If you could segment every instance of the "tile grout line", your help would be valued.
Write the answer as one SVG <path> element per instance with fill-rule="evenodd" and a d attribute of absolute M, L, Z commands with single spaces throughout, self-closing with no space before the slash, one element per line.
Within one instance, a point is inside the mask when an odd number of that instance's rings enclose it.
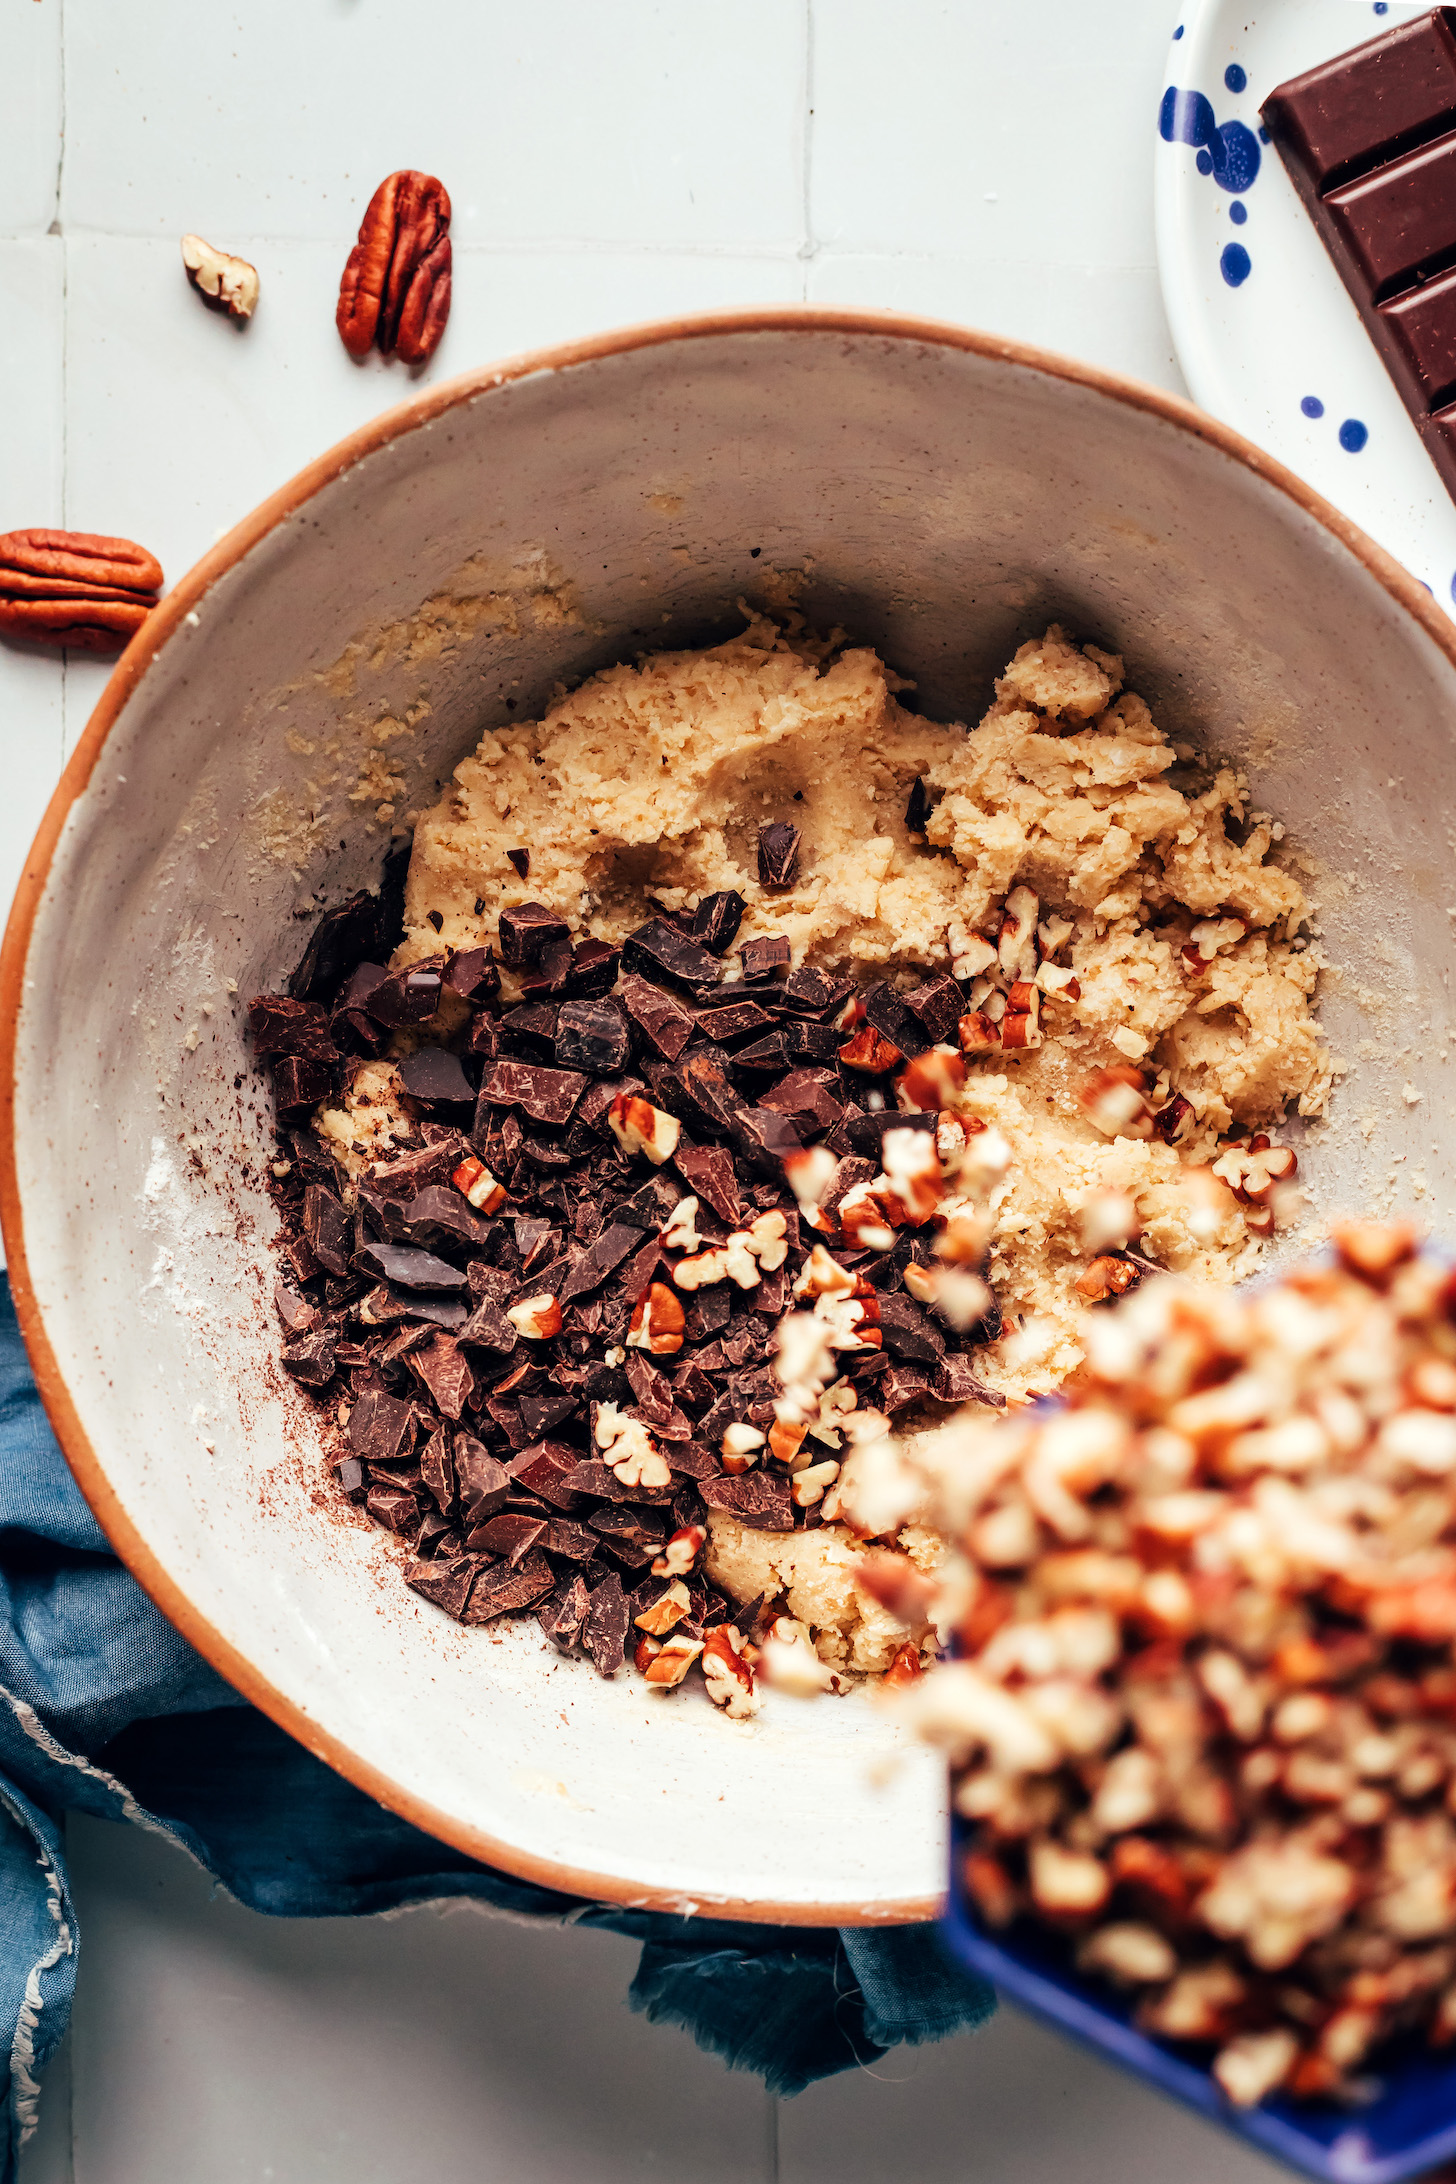
<path fill-rule="evenodd" d="M 801 137 L 801 206 L 802 240 L 799 252 L 801 264 L 800 301 L 807 301 L 810 270 L 818 248 L 812 225 L 812 175 L 814 112 L 814 0 L 804 0 L 803 91 L 803 115 Z"/>

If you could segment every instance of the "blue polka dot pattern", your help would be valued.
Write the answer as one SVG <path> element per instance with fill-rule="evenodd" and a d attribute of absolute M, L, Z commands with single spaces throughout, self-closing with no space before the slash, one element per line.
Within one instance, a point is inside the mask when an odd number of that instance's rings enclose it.
<path fill-rule="evenodd" d="M 1340 426 L 1338 436 L 1340 445 L 1345 451 L 1353 454 L 1362 451 L 1367 443 L 1369 435 L 1367 426 L 1360 420 L 1348 417 Z"/>
<path fill-rule="evenodd" d="M 1237 94 L 1241 93 L 1247 88 L 1247 73 L 1237 62 L 1226 67 L 1224 78 L 1225 87 L 1231 92 Z"/>
<path fill-rule="evenodd" d="M 1232 223 L 1241 226 L 1247 221 L 1247 208 L 1241 200 L 1236 199 L 1229 206 L 1229 216 Z"/>
<path fill-rule="evenodd" d="M 1239 243 L 1231 242 L 1224 247 L 1220 257 L 1220 268 L 1224 281 L 1231 287 L 1239 287 L 1248 277 L 1252 268 L 1248 251 Z"/>
<path fill-rule="evenodd" d="M 1308 395 L 1301 399 L 1300 407 L 1301 411 L 1306 418 L 1317 419 L 1324 415 L 1324 403 L 1318 396 Z"/>
<path fill-rule="evenodd" d="M 1173 36 L 1174 42 L 1183 39 L 1185 26 L 1181 24 L 1176 27 Z"/>

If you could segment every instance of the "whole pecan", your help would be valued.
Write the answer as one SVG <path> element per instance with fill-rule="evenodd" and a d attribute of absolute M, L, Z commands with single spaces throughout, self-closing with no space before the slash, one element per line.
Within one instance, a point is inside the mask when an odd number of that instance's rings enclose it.
<path fill-rule="evenodd" d="M 361 359 L 373 345 L 410 363 L 424 362 L 432 355 L 443 333 L 450 308 L 452 249 L 448 231 L 451 211 L 448 193 L 438 179 L 413 170 L 400 170 L 387 177 L 372 196 L 342 278 L 335 323 L 348 353 Z"/>
<path fill-rule="evenodd" d="M 113 537 L 46 529 L 29 529 L 0 535 L 0 635 L 79 650 L 106 651 L 121 649 L 156 604 L 164 573 L 154 556 L 132 541 Z"/>

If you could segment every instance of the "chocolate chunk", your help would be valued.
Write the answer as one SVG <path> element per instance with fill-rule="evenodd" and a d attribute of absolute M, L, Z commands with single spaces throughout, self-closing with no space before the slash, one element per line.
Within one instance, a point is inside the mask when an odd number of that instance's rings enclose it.
<path fill-rule="evenodd" d="M 337 1482 L 346 1499 L 354 1505 L 363 1504 L 367 1491 L 367 1484 L 362 1463 L 356 1456 L 331 1458 Z"/>
<path fill-rule="evenodd" d="M 368 1241 L 357 1249 L 353 1258 L 353 1266 L 377 1279 L 406 1290 L 455 1292 L 466 1289 L 467 1278 L 464 1272 L 430 1253 L 409 1247 Z"/>
<path fill-rule="evenodd" d="M 540 964 L 547 949 L 570 940 L 569 928 L 559 915 L 541 903 L 526 903 L 501 911 L 499 923 L 500 961 L 513 970 L 534 968 Z"/>
<path fill-rule="evenodd" d="M 832 1127 L 843 1118 L 845 1109 L 838 1095 L 838 1078 L 823 1068 L 806 1068 L 793 1071 L 774 1086 L 759 1094 L 759 1105 L 792 1118 L 807 1136 Z"/>
<path fill-rule="evenodd" d="M 315 1060 L 291 1056 L 278 1056 L 271 1063 L 271 1075 L 276 1108 L 280 1114 L 317 1106 L 332 1094 L 333 1076 L 330 1068 Z"/>
<path fill-rule="evenodd" d="M 598 1549 L 600 1542 L 599 1534 L 576 1522 L 562 1517 L 556 1517 L 551 1521 L 544 1545 L 547 1552 L 573 1562 L 586 1564 Z"/>
<path fill-rule="evenodd" d="M 388 1240 L 406 1242 L 427 1250 L 463 1248 L 479 1251 L 485 1249 L 497 1224 L 476 1212 L 457 1189 L 430 1184 L 403 1205 L 390 1199 L 379 1202 L 394 1209 L 393 1229 Z"/>
<path fill-rule="evenodd" d="M 564 1423 L 580 1406 L 581 1399 L 578 1394 L 569 1391 L 538 1396 L 524 1395 L 519 1399 L 522 1422 L 533 1441 L 545 1437 L 556 1427 Z"/>
<path fill-rule="evenodd" d="M 404 1582 L 457 1621 L 462 1620 L 471 1589 L 481 1569 L 479 1562 L 463 1555 L 447 1560 L 431 1560 L 417 1559 L 404 1566 Z"/>
<path fill-rule="evenodd" d="M 579 1647 L 590 1605 L 590 1597 L 584 1578 L 578 1573 L 568 1583 L 553 1594 L 549 1603 L 537 1611 L 544 1634 L 562 1652 L 571 1653 Z"/>
<path fill-rule="evenodd" d="M 306 1001 L 330 1001 L 343 977 L 358 961 L 384 953 L 380 899 L 362 890 L 321 918 L 310 936 L 304 954 L 289 981 L 289 993 L 294 999 Z"/>
<path fill-rule="evenodd" d="M 457 1340 L 467 1346 L 507 1355 L 515 1349 L 519 1340 L 518 1331 L 505 1315 L 497 1302 L 488 1298 L 481 1298 L 468 1318 L 458 1330 Z"/>
<path fill-rule="evenodd" d="M 288 1134 L 289 1151 L 303 1183 L 319 1183 L 337 1192 L 343 1181 L 343 1173 L 338 1163 L 313 1130 L 308 1128 L 294 1128 Z"/>
<path fill-rule="evenodd" d="M 532 1549 L 517 1567 L 503 1562 L 481 1571 L 471 1592 L 462 1619 L 467 1626 L 473 1627 L 528 1606 L 555 1587 L 555 1574 L 539 1549 Z"/>
<path fill-rule="evenodd" d="M 455 1495 L 455 1473 L 448 1431 L 440 1426 L 430 1437 L 420 1455 L 422 1480 L 443 1517 L 450 1515 Z"/>
<path fill-rule="evenodd" d="M 735 1146 L 753 1166 L 763 1173 L 776 1176 L 781 1172 L 783 1162 L 790 1154 L 801 1150 L 803 1141 L 788 1118 L 760 1105 L 740 1109 L 731 1122 L 731 1133 Z"/>
<path fill-rule="evenodd" d="M 739 953 L 743 979 L 749 982 L 768 979 L 776 969 L 787 968 L 792 956 L 792 947 L 786 935 L 769 935 L 748 940 L 741 945 Z"/>
<path fill-rule="evenodd" d="M 776 1321 L 786 1308 L 789 1301 L 790 1270 L 786 1265 L 774 1270 L 761 1273 L 758 1284 L 748 1294 L 749 1307 L 756 1313 Z"/>
<path fill-rule="evenodd" d="M 369 1173 L 369 1187 L 379 1195 L 403 1201 L 411 1199 L 429 1186 L 447 1184 L 454 1170 L 468 1154 L 470 1147 L 462 1135 L 451 1133 L 422 1150 L 405 1155 L 391 1162 L 374 1164 Z"/>
<path fill-rule="evenodd" d="M 904 818 L 905 828 L 912 833 L 923 833 L 926 829 L 931 809 L 929 794 L 923 777 L 917 776 L 912 784 L 907 801 Z"/>
<path fill-rule="evenodd" d="M 905 992 L 902 997 L 906 1007 L 918 1021 L 930 1043 L 955 1042 L 959 1018 L 966 1008 L 960 986 L 948 975 L 942 974 Z"/>
<path fill-rule="evenodd" d="M 560 1133 L 537 1129 L 524 1133 L 522 1151 L 527 1161 L 537 1168 L 547 1170 L 568 1168 L 574 1164 L 576 1155 Z"/>
<path fill-rule="evenodd" d="M 685 1327 L 686 1340 L 693 1343 L 708 1340 L 727 1325 L 731 1310 L 731 1301 L 727 1285 L 717 1285 L 698 1292 L 687 1312 Z"/>
<path fill-rule="evenodd" d="M 340 1276 L 350 1271 L 350 1224 L 337 1198 L 322 1186 L 310 1184 L 305 1191 L 302 1214 L 303 1235 L 318 1264 L 328 1272 Z"/>
<path fill-rule="evenodd" d="M 736 890 L 714 892 L 702 899 L 693 917 L 692 936 L 700 945 L 716 956 L 721 956 L 731 945 L 740 927 L 745 907 L 742 896 Z"/>
<path fill-rule="evenodd" d="M 1456 250 L 1456 19 L 1449 8 L 1438 8 L 1279 86 L 1262 104 L 1262 118 L 1449 492 L 1456 494 L 1456 278 L 1449 269 Z M 1179 107 L 1179 93 L 1166 91 L 1159 126 L 1164 137 L 1196 141 L 1227 166 L 1226 128 L 1215 132 L 1206 100 Z M 1250 181 L 1257 166 L 1258 145 L 1245 128 L 1239 144 Z M 1224 187 L 1247 187 L 1242 175 Z"/>
<path fill-rule="evenodd" d="M 587 1519 L 588 1526 L 602 1537 L 616 1544 L 625 1542 L 655 1553 L 660 1551 L 666 1540 L 666 1525 L 661 1517 L 650 1514 L 641 1507 L 616 1504 L 594 1510 Z"/>
<path fill-rule="evenodd" d="M 816 967 L 805 965 L 792 971 L 773 992 L 772 1001 L 776 1009 L 789 1009 L 796 1013 L 821 1017 L 840 1008 L 854 990 L 853 980 L 835 979 Z"/>
<path fill-rule="evenodd" d="M 831 1063 L 836 1062 L 846 1036 L 831 1025 L 812 1020 L 791 1018 L 780 1026 L 780 1034 L 786 1055 L 791 1062 Z"/>
<path fill-rule="evenodd" d="M 704 1050 L 687 1054 L 671 1072 L 648 1065 L 649 1080 L 664 1105 L 675 1098 L 679 1107 L 697 1111 L 718 1129 L 728 1128 L 744 1104 L 742 1097 L 729 1080 L 722 1061 Z"/>
<path fill-rule="evenodd" d="M 856 1154 L 873 1163 L 876 1170 L 883 1165 L 883 1138 L 888 1131 L 901 1128 L 916 1129 L 933 1135 L 938 1123 L 938 1115 L 934 1111 L 922 1110 L 905 1112 L 889 1109 L 856 1114 L 846 1122 L 849 1140 Z"/>
<path fill-rule="evenodd" d="M 320 1328 L 283 1343 L 281 1360 L 286 1370 L 302 1385 L 317 1389 L 325 1387 L 334 1375 L 337 1361 L 334 1340 L 329 1331 Z"/>
<path fill-rule="evenodd" d="M 932 1382 L 922 1373 L 908 1366 L 896 1366 L 886 1370 L 876 1378 L 874 1400 L 875 1406 L 890 1415 L 926 1400 L 932 1393 Z"/>
<path fill-rule="evenodd" d="M 482 1524 L 504 1504 L 512 1483 L 511 1476 L 504 1465 L 473 1435 L 462 1432 L 454 1436 L 453 1461 L 459 1496 L 462 1523 L 468 1531 Z"/>
<path fill-rule="evenodd" d="M 686 1046 L 695 1028 L 695 1016 L 670 994 L 639 976 L 629 975 L 623 978 L 619 991 L 620 1002 L 650 1045 L 667 1060 L 675 1060 Z"/>
<path fill-rule="evenodd" d="M 924 1051 L 932 1043 L 919 1020 L 908 1008 L 902 995 L 886 981 L 880 981 L 865 990 L 862 997 L 867 1021 L 907 1057 Z"/>
<path fill-rule="evenodd" d="M 628 1225 L 640 1232 L 656 1232 L 669 1222 L 681 1195 L 667 1177 L 659 1174 L 652 1177 L 614 1209 L 613 1222 Z"/>
<path fill-rule="evenodd" d="M 730 1154 L 721 1148 L 688 1145 L 680 1141 L 672 1162 L 684 1179 L 690 1191 L 706 1203 L 731 1229 L 741 1226 L 743 1215 L 737 1179 Z"/>
<path fill-rule="evenodd" d="M 459 951 L 451 957 L 443 974 L 443 987 L 477 1009 L 482 1007 L 500 992 L 500 975 L 493 951 L 488 946 Z"/>
<path fill-rule="evenodd" d="M 248 1029 L 256 1058 L 289 1055 L 331 1066 L 339 1059 L 338 1049 L 329 1029 L 329 1017 L 321 1005 L 296 1000 L 282 994 L 264 994 L 253 999 L 248 1006 Z"/>
<path fill-rule="evenodd" d="M 472 1303 L 476 1304 L 487 1299 L 498 1306 L 510 1302 L 515 1294 L 516 1285 L 513 1272 L 502 1264 L 487 1264 L 483 1259 L 472 1259 L 467 1270 Z M 498 1236 L 504 1237 L 504 1224 L 494 1224 L 495 1231 Z"/>
<path fill-rule="evenodd" d="M 698 988 L 717 985 L 721 973 L 718 959 L 668 921 L 655 918 L 631 933 L 622 944 L 622 962 L 625 969 L 691 994 Z"/>
<path fill-rule="evenodd" d="M 754 1075 L 778 1075 L 789 1067 L 789 1057 L 782 1034 L 777 1031 L 740 1049 L 732 1055 L 732 1067 Z"/>
<path fill-rule="evenodd" d="M 773 823 L 759 827 L 757 841 L 758 877 L 762 887 L 784 888 L 792 885 L 798 871 L 801 835 L 799 829 L 785 823 Z"/>
<path fill-rule="evenodd" d="M 375 1020 L 392 1028 L 422 1023 L 434 1015 L 439 1005 L 446 958 L 442 955 L 423 958 L 390 973 L 370 991 L 363 1005 Z"/>
<path fill-rule="evenodd" d="M 458 1422 L 467 1404 L 475 1394 L 474 1374 L 455 1337 L 443 1332 L 434 1335 L 426 1345 L 411 1356 L 410 1365 L 445 1418 Z"/>
<path fill-rule="evenodd" d="M 563 991 L 569 998 L 599 998 L 611 992 L 617 981 L 620 964 L 620 950 L 598 940 L 589 939 L 580 943 L 572 950 L 569 969 L 566 974 Z"/>
<path fill-rule="evenodd" d="M 720 1472 L 720 1461 L 717 1451 L 701 1441 L 669 1444 L 662 1452 L 674 1474 L 698 1480 L 718 1476 Z M 674 1504 L 672 1515 L 674 1528 L 682 1521 Z"/>
<path fill-rule="evenodd" d="M 740 1041 L 761 1037 L 774 1031 L 775 1018 L 751 1000 L 741 1000 L 726 1006 L 701 1008 L 696 1013 L 696 1027 L 720 1044 L 730 1045 Z"/>
<path fill-rule="evenodd" d="M 414 1294 L 394 1291 L 382 1283 L 367 1292 L 354 1308 L 359 1319 L 365 1326 L 384 1327 L 412 1324 L 416 1327 L 427 1324 L 455 1333 L 462 1331 L 468 1318 L 466 1305 L 458 1300 L 422 1292 Z"/>
<path fill-rule="evenodd" d="M 511 1010 L 497 1021 L 497 1032 L 504 1049 L 529 1061 L 553 1062 L 559 1009 L 551 1002 L 535 1000 Z"/>
<path fill-rule="evenodd" d="M 975 1374 L 970 1359 L 963 1355 L 951 1354 L 942 1360 L 933 1376 L 934 1393 L 939 1400 L 950 1403 L 975 1402 L 997 1409 L 1006 1407 L 1006 1397 L 980 1381 Z"/>
<path fill-rule="evenodd" d="M 536 966 L 521 970 L 518 974 L 523 995 L 527 1000 L 560 999 L 566 996 L 572 968 L 573 952 L 569 942 L 563 939 L 548 944 Z"/>
<path fill-rule="evenodd" d="M 388 1031 L 368 1014 L 366 1005 L 368 998 L 388 975 L 384 967 L 377 964 L 359 964 L 348 976 L 335 1000 L 329 1020 L 330 1033 L 338 1046 L 369 1057 L 378 1057 L 388 1044 Z"/>
<path fill-rule="evenodd" d="M 465 1057 L 473 1060 L 492 1061 L 498 1058 L 501 1052 L 500 1029 L 496 1019 L 483 1011 L 472 1019 L 462 1050 Z"/>
<path fill-rule="evenodd" d="M 569 1268 L 557 1292 L 559 1302 L 564 1306 L 575 1298 L 589 1293 L 598 1286 L 634 1251 L 640 1248 L 642 1231 L 636 1226 L 614 1221 L 588 1250 L 578 1255 Z"/>
<path fill-rule="evenodd" d="M 513 1483 L 538 1496 L 554 1508 L 569 1512 L 578 1505 L 578 1495 L 565 1485 L 565 1475 L 571 1471 L 577 1462 L 576 1452 L 560 1442 L 545 1440 L 529 1444 L 513 1457 L 508 1470 Z"/>
<path fill-rule="evenodd" d="M 430 1108 L 474 1105 L 476 1094 L 456 1056 L 443 1048 L 427 1046 L 403 1058 L 397 1066 L 404 1093 L 411 1099 Z"/>
<path fill-rule="evenodd" d="M 274 1286 L 274 1299 L 275 1307 L 286 1338 L 296 1339 L 317 1329 L 321 1324 L 321 1317 L 317 1308 L 279 1279 Z"/>
<path fill-rule="evenodd" d="M 631 1057 L 631 1036 L 621 1008 L 611 999 L 570 1000 L 561 1007 L 556 1020 L 554 1058 L 559 1068 L 601 1076 L 621 1075 Z"/>
<path fill-rule="evenodd" d="M 532 1120 L 559 1126 L 566 1123 L 589 1081 L 580 1073 L 502 1059 L 488 1067 L 480 1089 L 481 1106 L 519 1106 Z"/>
<path fill-rule="evenodd" d="M 508 1511 L 491 1518 L 486 1524 L 472 1530 L 467 1536 L 466 1545 L 469 1552 L 504 1558 L 513 1566 L 521 1562 L 531 1549 L 546 1539 L 549 1528 L 546 1520 Z"/>
<path fill-rule="evenodd" d="M 459 1555 L 461 1543 L 453 1525 L 434 1508 L 426 1506 L 414 1544 L 416 1555 L 421 1558 L 448 1560 Z"/>
<path fill-rule="evenodd" d="M 376 1388 L 367 1388 L 355 1401 L 350 1412 L 347 1429 L 352 1449 L 362 1462 L 372 1465 L 399 1462 L 408 1456 L 414 1444 L 417 1421 L 414 1407 Z"/>
<path fill-rule="evenodd" d="M 788 1478 L 756 1468 L 738 1477 L 703 1478 L 698 1489 L 709 1508 L 725 1511 L 749 1528 L 780 1532 L 794 1529 L 794 1507 Z"/>
<path fill-rule="evenodd" d="M 619 1577 L 611 1572 L 593 1590 L 583 1632 L 584 1644 L 598 1672 L 605 1676 L 613 1676 L 623 1664 L 627 1637 L 630 1625 L 630 1609 Z"/>
<path fill-rule="evenodd" d="M 418 1523 L 420 1515 L 419 1503 L 413 1491 L 406 1486 L 371 1485 L 366 1496 L 365 1506 L 369 1515 L 385 1529 L 397 1534 L 407 1532 Z"/>
<path fill-rule="evenodd" d="M 530 858 L 529 850 L 522 848 L 513 848 L 505 850 L 506 857 L 521 878 L 527 877 L 529 872 Z"/>

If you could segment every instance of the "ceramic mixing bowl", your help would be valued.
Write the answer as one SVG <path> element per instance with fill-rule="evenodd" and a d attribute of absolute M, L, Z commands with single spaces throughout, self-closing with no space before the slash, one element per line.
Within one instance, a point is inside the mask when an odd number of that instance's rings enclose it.
<path fill-rule="evenodd" d="M 392 826 L 429 801 L 485 728 L 535 715 L 554 687 L 642 648 L 696 643 L 739 627 L 735 600 L 753 593 L 879 647 L 933 717 L 976 721 L 1011 650 L 1054 617 L 1128 656 L 1130 681 L 1175 734 L 1245 763 L 1257 802 L 1285 818 L 1340 973 L 1325 1014 L 1349 1070 L 1335 1122 L 1300 1153 L 1321 1207 L 1378 1204 L 1390 1178 L 1438 1215 L 1456 1207 L 1449 1156 L 1432 1139 L 1447 1106 L 1448 764 L 1456 697 L 1456 630 L 1379 550 L 1274 463 L 1173 398 L 965 330 L 861 313 L 774 310 L 639 329 L 472 374 L 391 411 L 297 477 L 176 585 L 118 666 L 38 835 L 4 944 L 0 1198 L 17 1302 L 46 1405 L 77 1476 L 115 1546 L 166 1613 L 238 1688 L 345 1775 L 426 1830 L 519 1875 L 608 1898 L 750 1918 L 867 1923 L 927 1916 L 940 1898 L 946 1858 L 941 1773 L 865 1695 L 810 1703 L 774 1695 L 753 1725 L 728 1724 L 689 1690 L 666 1696 L 552 1655 L 534 1625 L 463 1631 L 402 1587 L 387 1540 L 324 1488 L 317 1420 L 278 1369 L 263 1160 L 270 1115 L 243 1038 L 243 1003 L 291 969 L 317 907 L 377 878 Z"/>

